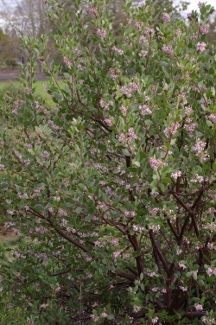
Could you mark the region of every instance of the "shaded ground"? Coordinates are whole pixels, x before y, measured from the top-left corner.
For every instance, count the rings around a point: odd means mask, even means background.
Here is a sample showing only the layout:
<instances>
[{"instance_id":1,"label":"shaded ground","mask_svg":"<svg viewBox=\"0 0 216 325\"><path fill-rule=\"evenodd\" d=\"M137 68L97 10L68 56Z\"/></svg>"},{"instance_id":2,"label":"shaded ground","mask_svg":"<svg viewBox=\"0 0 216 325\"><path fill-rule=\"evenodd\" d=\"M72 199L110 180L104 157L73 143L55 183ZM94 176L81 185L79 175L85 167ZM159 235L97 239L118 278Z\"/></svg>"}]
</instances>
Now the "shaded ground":
<instances>
[{"instance_id":1,"label":"shaded ground","mask_svg":"<svg viewBox=\"0 0 216 325\"><path fill-rule=\"evenodd\" d=\"M8 241L14 239L18 237L16 233L15 232L6 230L6 228L4 227L0 227L0 242Z\"/></svg>"},{"instance_id":2,"label":"shaded ground","mask_svg":"<svg viewBox=\"0 0 216 325\"><path fill-rule=\"evenodd\" d=\"M5 68L0 70L0 82L3 81L10 81L15 80L20 77L20 70L16 68L17 69L13 69ZM48 78L42 73L37 73L36 75L36 79L39 80L45 80Z\"/></svg>"}]
</instances>

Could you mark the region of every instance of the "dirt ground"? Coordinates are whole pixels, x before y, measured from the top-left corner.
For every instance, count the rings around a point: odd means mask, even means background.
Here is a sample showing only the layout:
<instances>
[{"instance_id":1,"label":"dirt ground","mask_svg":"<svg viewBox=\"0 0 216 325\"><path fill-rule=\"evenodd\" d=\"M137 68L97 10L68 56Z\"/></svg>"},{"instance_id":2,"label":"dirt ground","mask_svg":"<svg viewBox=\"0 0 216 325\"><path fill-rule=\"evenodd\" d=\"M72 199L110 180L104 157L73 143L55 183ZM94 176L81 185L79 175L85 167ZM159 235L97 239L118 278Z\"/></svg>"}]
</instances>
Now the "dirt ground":
<instances>
[{"instance_id":1,"label":"dirt ground","mask_svg":"<svg viewBox=\"0 0 216 325\"><path fill-rule=\"evenodd\" d=\"M16 233L12 231L8 231L5 227L0 227L0 242L8 241L14 239L16 239L18 237Z\"/></svg>"}]
</instances>

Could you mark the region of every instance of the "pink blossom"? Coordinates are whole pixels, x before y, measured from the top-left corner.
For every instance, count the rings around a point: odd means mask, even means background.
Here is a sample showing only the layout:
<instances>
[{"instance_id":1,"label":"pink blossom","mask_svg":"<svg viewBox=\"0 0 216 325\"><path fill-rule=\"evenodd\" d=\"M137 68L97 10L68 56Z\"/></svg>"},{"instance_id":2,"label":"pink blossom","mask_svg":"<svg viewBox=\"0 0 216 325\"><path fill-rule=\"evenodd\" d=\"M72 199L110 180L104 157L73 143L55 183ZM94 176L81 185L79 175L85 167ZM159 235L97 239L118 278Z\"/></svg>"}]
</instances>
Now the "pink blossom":
<instances>
[{"instance_id":1,"label":"pink blossom","mask_svg":"<svg viewBox=\"0 0 216 325\"><path fill-rule=\"evenodd\" d=\"M18 113L17 109L13 109L12 112L14 115L18 115Z\"/></svg>"},{"instance_id":2,"label":"pink blossom","mask_svg":"<svg viewBox=\"0 0 216 325\"><path fill-rule=\"evenodd\" d=\"M95 246L100 247L101 249L102 245L101 242L97 240L97 241L94 242Z\"/></svg>"},{"instance_id":3,"label":"pink blossom","mask_svg":"<svg viewBox=\"0 0 216 325\"><path fill-rule=\"evenodd\" d=\"M58 208L58 214L61 216L67 216L67 212L64 210L60 208L59 210Z\"/></svg>"},{"instance_id":4,"label":"pink blossom","mask_svg":"<svg viewBox=\"0 0 216 325\"><path fill-rule=\"evenodd\" d=\"M96 322L100 319L99 318L97 315L92 314L91 317L91 319L95 322Z\"/></svg>"},{"instance_id":5,"label":"pink blossom","mask_svg":"<svg viewBox=\"0 0 216 325\"><path fill-rule=\"evenodd\" d=\"M128 131L128 136L132 139L137 139L137 137L134 131L134 128L129 128Z\"/></svg>"},{"instance_id":6,"label":"pink blossom","mask_svg":"<svg viewBox=\"0 0 216 325\"><path fill-rule=\"evenodd\" d=\"M92 6L90 7L89 7L86 9L88 13L91 13L96 15L97 13L97 8Z\"/></svg>"},{"instance_id":7,"label":"pink blossom","mask_svg":"<svg viewBox=\"0 0 216 325\"><path fill-rule=\"evenodd\" d=\"M183 269L186 269L188 267L184 266L186 265L180 262L179 263L179 267Z\"/></svg>"},{"instance_id":8,"label":"pink blossom","mask_svg":"<svg viewBox=\"0 0 216 325\"><path fill-rule=\"evenodd\" d=\"M5 168L4 164L0 164L0 170L5 170Z\"/></svg>"},{"instance_id":9,"label":"pink blossom","mask_svg":"<svg viewBox=\"0 0 216 325\"><path fill-rule=\"evenodd\" d=\"M214 123L216 123L216 114L210 114L209 119Z\"/></svg>"},{"instance_id":10,"label":"pink blossom","mask_svg":"<svg viewBox=\"0 0 216 325\"><path fill-rule=\"evenodd\" d=\"M172 45L166 45L168 46L164 45L162 47L162 51L166 53L170 54L170 56L173 56L174 55L174 51L173 50Z\"/></svg>"},{"instance_id":11,"label":"pink blossom","mask_svg":"<svg viewBox=\"0 0 216 325\"><path fill-rule=\"evenodd\" d=\"M143 46L147 45L148 44L148 40L145 36L141 36L139 40L139 44Z\"/></svg>"},{"instance_id":12,"label":"pink blossom","mask_svg":"<svg viewBox=\"0 0 216 325\"><path fill-rule=\"evenodd\" d=\"M121 57L124 53L124 51L120 49L119 49L115 46L113 46L112 49L114 51L120 55Z\"/></svg>"},{"instance_id":13,"label":"pink blossom","mask_svg":"<svg viewBox=\"0 0 216 325\"><path fill-rule=\"evenodd\" d=\"M116 259L121 253L121 251L115 251L113 254L113 258Z\"/></svg>"},{"instance_id":14,"label":"pink blossom","mask_svg":"<svg viewBox=\"0 0 216 325\"><path fill-rule=\"evenodd\" d=\"M118 239L116 238L112 238L110 241L110 243L114 245L115 246L119 245L118 244Z\"/></svg>"},{"instance_id":15,"label":"pink blossom","mask_svg":"<svg viewBox=\"0 0 216 325\"><path fill-rule=\"evenodd\" d=\"M139 306L134 306L134 310L135 312L139 312L141 309L141 307Z\"/></svg>"},{"instance_id":16,"label":"pink blossom","mask_svg":"<svg viewBox=\"0 0 216 325\"><path fill-rule=\"evenodd\" d=\"M97 35L104 39L106 38L106 33L107 35L106 30L100 29L99 29L97 31Z\"/></svg>"},{"instance_id":17,"label":"pink blossom","mask_svg":"<svg viewBox=\"0 0 216 325\"><path fill-rule=\"evenodd\" d=\"M163 21L166 22L170 22L170 17L168 13L163 13Z\"/></svg>"},{"instance_id":18,"label":"pink blossom","mask_svg":"<svg viewBox=\"0 0 216 325\"><path fill-rule=\"evenodd\" d=\"M203 52L204 51L207 44L203 42L200 43L199 41L196 46L196 49L201 52Z\"/></svg>"},{"instance_id":19,"label":"pink blossom","mask_svg":"<svg viewBox=\"0 0 216 325\"><path fill-rule=\"evenodd\" d=\"M15 150L14 153L18 159L22 160L22 156L19 152Z\"/></svg>"},{"instance_id":20,"label":"pink blossom","mask_svg":"<svg viewBox=\"0 0 216 325\"><path fill-rule=\"evenodd\" d=\"M153 158L152 156L149 160L151 168L156 170L157 169L160 167L162 167L166 165L166 164L161 161L161 160Z\"/></svg>"},{"instance_id":21,"label":"pink blossom","mask_svg":"<svg viewBox=\"0 0 216 325\"><path fill-rule=\"evenodd\" d=\"M18 196L20 199L28 199L28 194L27 193L21 194L19 191Z\"/></svg>"},{"instance_id":22,"label":"pink blossom","mask_svg":"<svg viewBox=\"0 0 216 325\"><path fill-rule=\"evenodd\" d=\"M150 37L150 36L154 35L155 32L153 28L146 27L144 33L145 35Z\"/></svg>"},{"instance_id":23,"label":"pink blossom","mask_svg":"<svg viewBox=\"0 0 216 325\"><path fill-rule=\"evenodd\" d=\"M193 152L194 151L198 154L202 153L204 150L206 146L206 142L201 141L199 138L198 138L196 143L193 148Z\"/></svg>"},{"instance_id":24,"label":"pink blossom","mask_svg":"<svg viewBox=\"0 0 216 325\"><path fill-rule=\"evenodd\" d=\"M197 304L194 306L197 311L199 311L203 310L203 308L201 304Z\"/></svg>"},{"instance_id":25,"label":"pink blossom","mask_svg":"<svg viewBox=\"0 0 216 325\"><path fill-rule=\"evenodd\" d=\"M120 108L122 115L125 116L127 115L127 109L123 104Z\"/></svg>"},{"instance_id":26,"label":"pink blossom","mask_svg":"<svg viewBox=\"0 0 216 325\"><path fill-rule=\"evenodd\" d=\"M150 210L150 214L152 215L156 215L159 210L159 208L154 208Z\"/></svg>"},{"instance_id":27,"label":"pink blossom","mask_svg":"<svg viewBox=\"0 0 216 325\"><path fill-rule=\"evenodd\" d=\"M177 249L176 254L176 255L180 255L182 253L182 249Z\"/></svg>"},{"instance_id":28,"label":"pink blossom","mask_svg":"<svg viewBox=\"0 0 216 325\"><path fill-rule=\"evenodd\" d=\"M112 126L112 121L109 117L109 119L106 119L104 120L106 124L110 127Z\"/></svg>"},{"instance_id":29,"label":"pink blossom","mask_svg":"<svg viewBox=\"0 0 216 325\"><path fill-rule=\"evenodd\" d=\"M154 272L152 272L148 275L151 277L155 277L156 273Z\"/></svg>"},{"instance_id":30,"label":"pink blossom","mask_svg":"<svg viewBox=\"0 0 216 325\"><path fill-rule=\"evenodd\" d=\"M152 290L153 292L157 292L158 291L158 287L153 287Z\"/></svg>"},{"instance_id":31,"label":"pink blossom","mask_svg":"<svg viewBox=\"0 0 216 325\"><path fill-rule=\"evenodd\" d=\"M122 86L120 89L120 91L121 91L123 95L131 95L132 89L126 86Z\"/></svg>"},{"instance_id":32,"label":"pink blossom","mask_svg":"<svg viewBox=\"0 0 216 325\"><path fill-rule=\"evenodd\" d=\"M206 272L206 273L209 275L207 276L216 275L216 268L211 268L209 267Z\"/></svg>"},{"instance_id":33,"label":"pink blossom","mask_svg":"<svg viewBox=\"0 0 216 325\"><path fill-rule=\"evenodd\" d=\"M137 84L134 82L130 82L130 84L129 85L132 90L137 90L138 88Z\"/></svg>"},{"instance_id":34,"label":"pink blossom","mask_svg":"<svg viewBox=\"0 0 216 325\"><path fill-rule=\"evenodd\" d=\"M177 122L174 123L170 126L166 128L165 128L164 132L166 136L167 137L171 135L174 135L177 131L180 126L181 125Z\"/></svg>"},{"instance_id":35,"label":"pink blossom","mask_svg":"<svg viewBox=\"0 0 216 325\"><path fill-rule=\"evenodd\" d=\"M206 26L200 26L200 31L202 35L203 33L203 35L208 33L209 32L209 28Z\"/></svg>"},{"instance_id":36,"label":"pink blossom","mask_svg":"<svg viewBox=\"0 0 216 325\"><path fill-rule=\"evenodd\" d=\"M25 88L25 93L27 94L31 94L31 89L28 87Z\"/></svg>"},{"instance_id":37,"label":"pink blossom","mask_svg":"<svg viewBox=\"0 0 216 325\"><path fill-rule=\"evenodd\" d=\"M141 50L139 54L140 57L145 56L147 56L149 52L146 50Z\"/></svg>"},{"instance_id":38,"label":"pink blossom","mask_svg":"<svg viewBox=\"0 0 216 325\"><path fill-rule=\"evenodd\" d=\"M161 230L160 229L160 225L153 225L149 226L149 229L153 231L153 232Z\"/></svg>"},{"instance_id":39,"label":"pink blossom","mask_svg":"<svg viewBox=\"0 0 216 325\"><path fill-rule=\"evenodd\" d=\"M188 123L190 124L186 124L185 123L184 128L187 132L191 133L195 130L196 126L196 124L194 123Z\"/></svg>"},{"instance_id":40,"label":"pink blossom","mask_svg":"<svg viewBox=\"0 0 216 325\"><path fill-rule=\"evenodd\" d=\"M49 156L49 153L46 151L43 152L43 157L46 158L50 157Z\"/></svg>"},{"instance_id":41,"label":"pink blossom","mask_svg":"<svg viewBox=\"0 0 216 325\"><path fill-rule=\"evenodd\" d=\"M108 314L105 312L104 311L101 315L101 317L106 318L108 317Z\"/></svg>"},{"instance_id":42,"label":"pink blossom","mask_svg":"<svg viewBox=\"0 0 216 325\"><path fill-rule=\"evenodd\" d=\"M177 170L177 171L171 174L171 177L176 180L178 180L176 179L182 175L180 174L182 174L180 170Z\"/></svg>"},{"instance_id":43,"label":"pink blossom","mask_svg":"<svg viewBox=\"0 0 216 325\"><path fill-rule=\"evenodd\" d=\"M141 115L145 116L146 115L151 115L152 113L151 109L146 105L145 104L143 105L139 105L139 109L141 110Z\"/></svg>"},{"instance_id":44,"label":"pink blossom","mask_svg":"<svg viewBox=\"0 0 216 325\"><path fill-rule=\"evenodd\" d=\"M202 2L200 2L197 4L200 9L202 7L204 3Z\"/></svg>"},{"instance_id":45,"label":"pink blossom","mask_svg":"<svg viewBox=\"0 0 216 325\"><path fill-rule=\"evenodd\" d=\"M159 319L156 315L153 319L152 317L152 324L156 324L158 321Z\"/></svg>"},{"instance_id":46,"label":"pink blossom","mask_svg":"<svg viewBox=\"0 0 216 325\"><path fill-rule=\"evenodd\" d=\"M185 292L189 289L187 287L179 286L180 289L184 292Z\"/></svg>"},{"instance_id":47,"label":"pink blossom","mask_svg":"<svg viewBox=\"0 0 216 325\"><path fill-rule=\"evenodd\" d=\"M65 56L64 56L63 60L66 65L70 68L71 68L72 64L69 59Z\"/></svg>"}]
</instances>

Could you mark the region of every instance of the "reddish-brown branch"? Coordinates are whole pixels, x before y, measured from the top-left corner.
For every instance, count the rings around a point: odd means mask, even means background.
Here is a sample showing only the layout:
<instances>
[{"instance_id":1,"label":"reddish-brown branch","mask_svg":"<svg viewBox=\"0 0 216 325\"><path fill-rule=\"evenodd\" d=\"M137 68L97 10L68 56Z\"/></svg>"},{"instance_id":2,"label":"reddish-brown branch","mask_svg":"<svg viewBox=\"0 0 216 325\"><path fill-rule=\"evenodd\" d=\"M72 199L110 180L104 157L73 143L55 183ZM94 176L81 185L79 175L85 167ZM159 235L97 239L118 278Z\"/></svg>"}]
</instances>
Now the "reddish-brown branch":
<instances>
[{"instance_id":1,"label":"reddish-brown branch","mask_svg":"<svg viewBox=\"0 0 216 325\"><path fill-rule=\"evenodd\" d=\"M200 318L204 316L205 314L205 312L203 311L197 311L193 312L189 312L185 313L184 317L188 318L189 319L193 319L197 317L198 318Z\"/></svg>"},{"instance_id":2,"label":"reddish-brown branch","mask_svg":"<svg viewBox=\"0 0 216 325\"><path fill-rule=\"evenodd\" d=\"M87 248L83 245L76 241L65 233L64 231L55 227L53 223L50 220L48 221L52 228L60 235L68 241L70 242L81 249L82 250L87 253L89 252L88 248Z\"/></svg>"},{"instance_id":3,"label":"reddish-brown branch","mask_svg":"<svg viewBox=\"0 0 216 325\"><path fill-rule=\"evenodd\" d=\"M118 269L115 273L116 276L119 276L127 279L134 282L136 279L137 281L137 277L135 275L126 273L122 271L118 271Z\"/></svg>"},{"instance_id":4,"label":"reddish-brown branch","mask_svg":"<svg viewBox=\"0 0 216 325\"><path fill-rule=\"evenodd\" d=\"M169 219L167 219L168 224L173 233L177 240L179 237L177 233Z\"/></svg>"},{"instance_id":5,"label":"reddish-brown branch","mask_svg":"<svg viewBox=\"0 0 216 325\"><path fill-rule=\"evenodd\" d=\"M194 215L190 216L192 217L192 223L194 227L196 235L199 236L199 230L196 222L195 217Z\"/></svg>"},{"instance_id":6,"label":"reddish-brown branch","mask_svg":"<svg viewBox=\"0 0 216 325\"><path fill-rule=\"evenodd\" d=\"M152 230L149 230L149 233L153 248L154 249L162 264L164 269L167 274L169 273L169 268L167 262L166 263L165 259L162 254L154 238L154 235Z\"/></svg>"},{"instance_id":7,"label":"reddish-brown branch","mask_svg":"<svg viewBox=\"0 0 216 325\"><path fill-rule=\"evenodd\" d=\"M180 244L182 239L187 225L189 221L190 216L188 215L185 220L184 224L183 224L179 238L179 244Z\"/></svg>"},{"instance_id":8,"label":"reddish-brown branch","mask_svg":"<svg viewBox=\"0 0 216 325\"><path fill-rule=\"evenodd\" d=\"M76 241L65 233L63 230L59 229L56 227L55 226L51 220L46 218L41 214L32 208L29 208L30 213L31 213L36 216L44 220L46 220L55 231L64 238L73 244L78 247L85 252L89 252L89 250L83 245Z\"/></svg>"},{"instance_id":9,"label":"reddish-brown branch","mask_svg":"<svg viewBox=\"0 0 216 325\"><path fill-rule=\"evenodd\" d=\"M192 215L194 214L193 210L184 203L181 199L175 192L171 192L172 194L180 204L186 211Z\"/></svg>"},{"instance_id":10,"label":"reddish-brown branch","mask_svg":"<svg viewBox=\"0 0 216 325\"><path fill-rule=\"evenodd\" d=\"M136 260L137 268L139 275L142 273L143 273L144 269L144 264L143 266L142 259L140 253L140 249L139 245L137 241L136 235L132 235L128 234L128 238L131 243L133 247L135 252L138 253L138 256L136 256Z\"/></svg>"}]
</instances>

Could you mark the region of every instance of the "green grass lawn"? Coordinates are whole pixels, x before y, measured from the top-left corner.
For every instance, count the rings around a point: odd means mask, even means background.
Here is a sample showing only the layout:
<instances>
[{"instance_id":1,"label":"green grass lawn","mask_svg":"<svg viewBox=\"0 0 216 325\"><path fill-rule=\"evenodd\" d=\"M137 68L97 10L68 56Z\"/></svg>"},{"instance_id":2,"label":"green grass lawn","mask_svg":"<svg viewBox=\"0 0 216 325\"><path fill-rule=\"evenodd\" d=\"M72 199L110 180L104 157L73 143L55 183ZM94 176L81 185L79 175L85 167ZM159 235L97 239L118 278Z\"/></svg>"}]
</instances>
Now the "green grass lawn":
<instances>
[{"instance_id":1,"label":"green grass lawn","mask_svg":"<svg viewBox=\"0 0 216 325\"><path fill-rule=\"evenodd\" d=\"M47 84L48 86L48 81L46 80L38 81L37 80L35 84L34 85L35 89L35 93L36 95L40 95L41 97L46 99L47 104L51 105L49 106L54 106L55 104L52 100L52 99L48 93L44 89ZM8 81L4 82L0 82L0 91L6 87L10 85L21 86L21 84L17 81ZM59 80L58 81L58 82L61 88L65 87L63 81Z\"/></svg>"}]
</instances>

